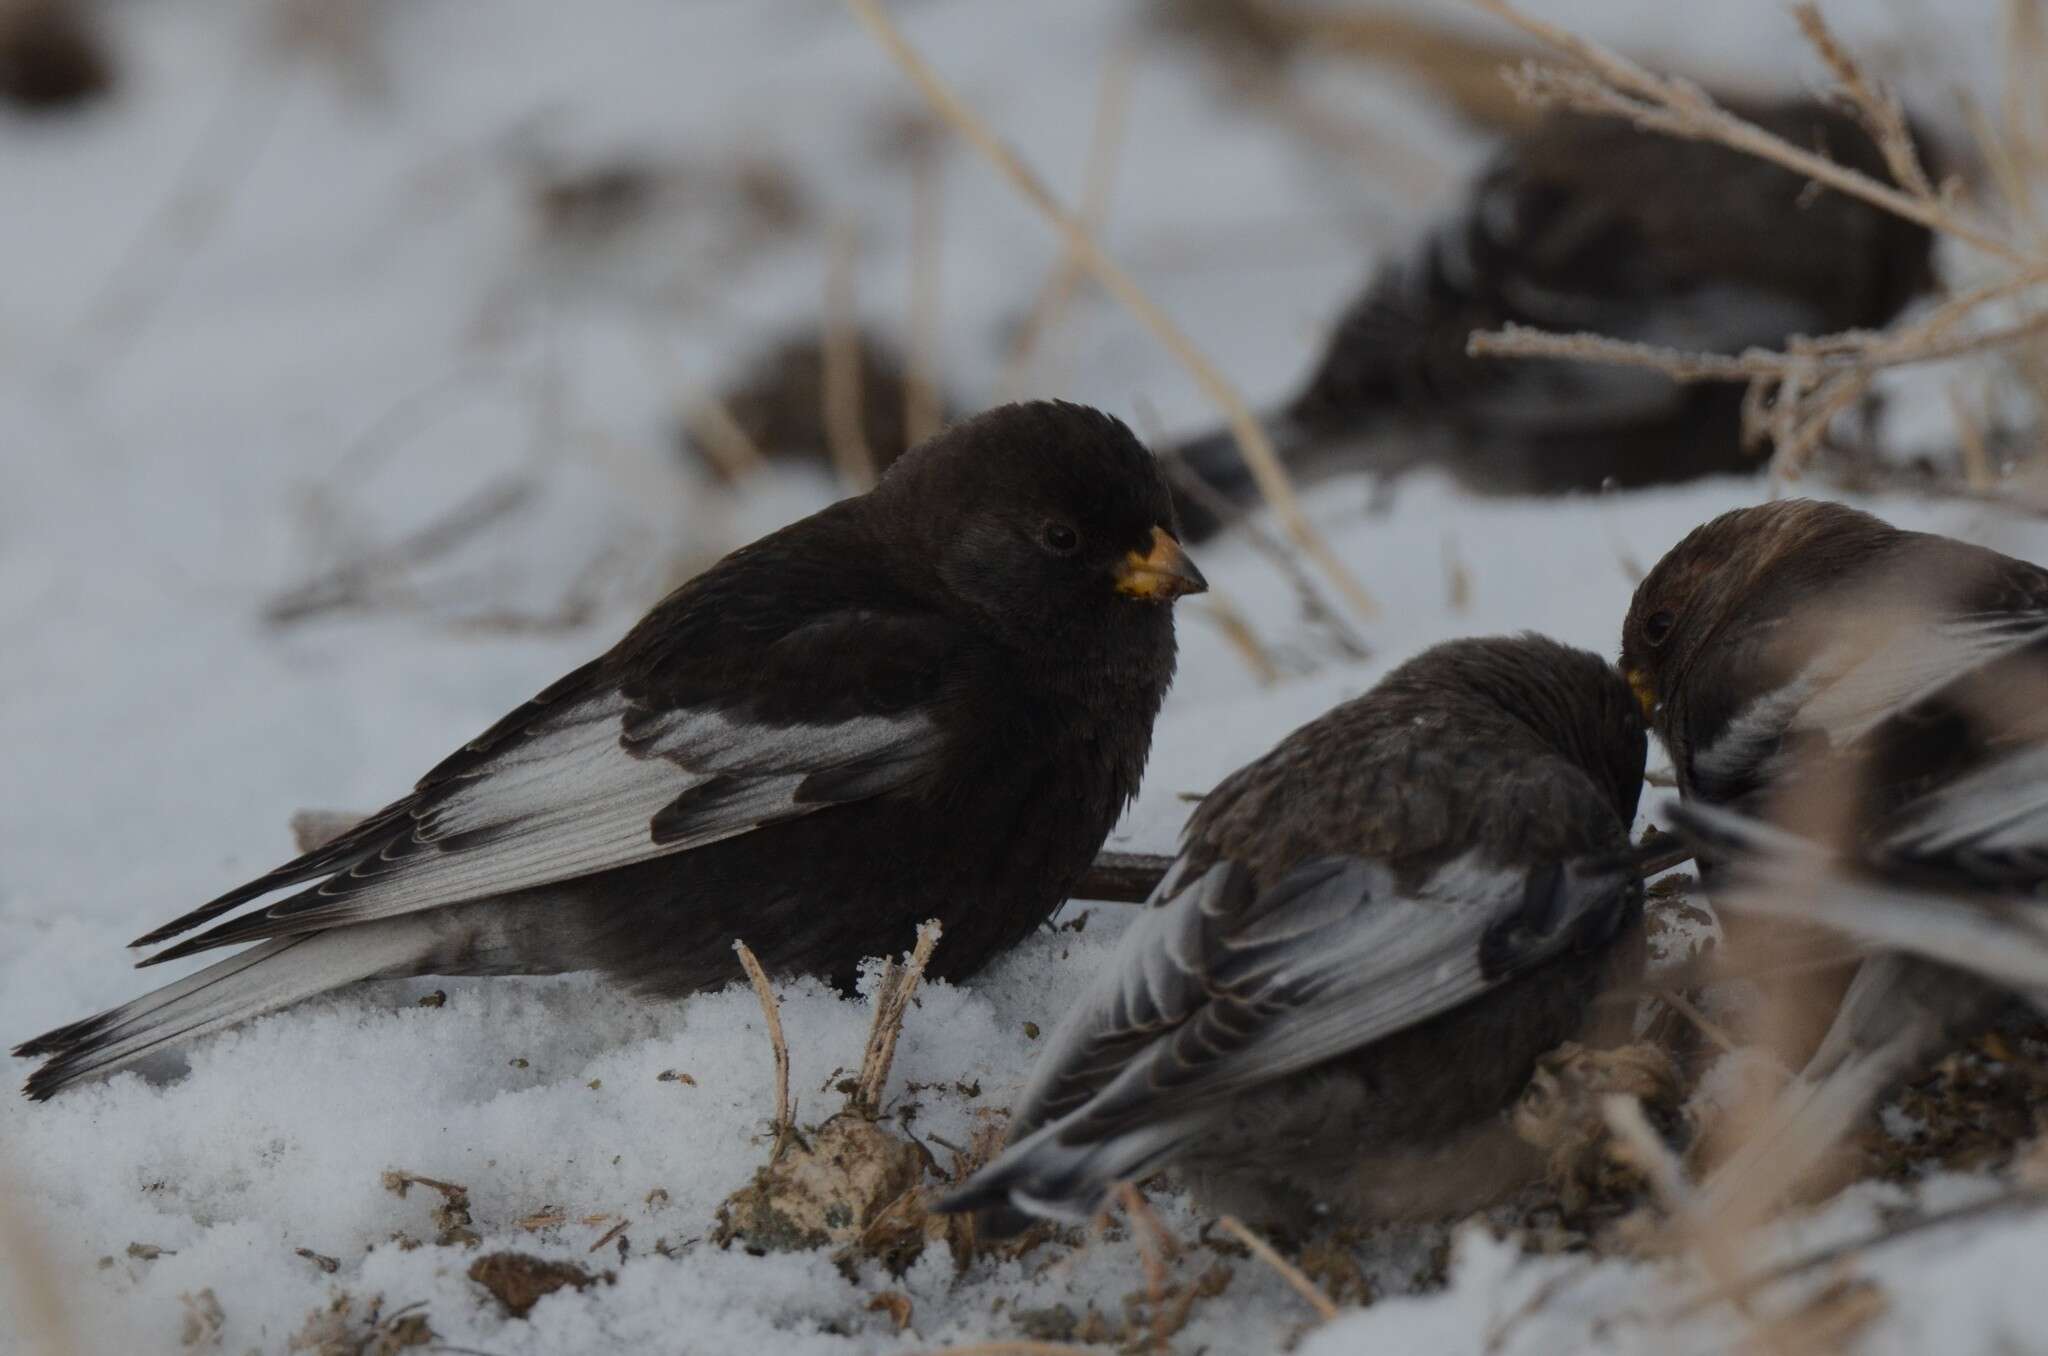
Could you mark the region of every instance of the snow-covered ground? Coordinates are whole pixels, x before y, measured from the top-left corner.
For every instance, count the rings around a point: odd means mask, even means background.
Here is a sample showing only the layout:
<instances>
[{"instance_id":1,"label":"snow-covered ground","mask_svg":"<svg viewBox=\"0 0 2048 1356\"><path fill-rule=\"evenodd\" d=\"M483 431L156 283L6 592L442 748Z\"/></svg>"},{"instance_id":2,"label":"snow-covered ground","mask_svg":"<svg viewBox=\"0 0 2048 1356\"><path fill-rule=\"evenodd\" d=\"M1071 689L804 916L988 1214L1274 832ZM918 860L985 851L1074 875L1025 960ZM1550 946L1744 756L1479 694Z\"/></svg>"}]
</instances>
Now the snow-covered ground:
<instances>
[{"instance_id":1,"label":"snow-covered ground","mask_svg":"<svg viewBox=\"0 0 2048 1356\"><path fill-rule=\"evenodd\" d=\"M111 10L123 81L112 103L72 119L0 126L0 1038L10 1042L140 992L122 948L138 931L286 857L294 808L367 808L632 622L680 554L720 551L822 501L826 487L791 476L736 503L693 476L673 451L678 409L777 333L816 325L830 222L857 227L863 317L899 332L909 296L910 171L887 130L919 107L845 11L832 3L348 4L372 24L367 51L280 47L273 6L169 0ZM278 1351L337 1295L425 1314L445 1349L491 1351L904 1352L1036 1331L1020 1310L1122 1313L1146 1275L1128 1239L955 1270L939 1250L896 1279L870 1265L849 1280L821 1253L758 1258L706 1242L716 1205L765 1159L773 1088L759 1008L744 988L653 1007L569 978L385 985L310 1004L203 1043L160 1082L129 1073L40 1105L0 1098L0 1352ZM1142 28L1138 9L1066 0L1031 5L903 4L908 32L1063 194L1079 196L1101 72L1136 37L1127 130L1105 238L1112 249L1256 401L1283 393L1348 289L1432 207L1225 96L1191 53ZM1529 627L1609 652L1636 574L1693 523L1765 493L1761 479L1556 503L1480 501L1423 477L1370 517L1363 483L1326 485L1308 507L1384 610L1360 626L1374 653L1349 663L1299 617L1290 583L1236 538L1200 552L1201 566L1291 672L1264 688L1198 606L1182 609L1182 662L1143 793L1114 843L1167 850L1195 792L1433 640ZM1476 1229L1459 1235L1446 1286L1403 1298L1441 1235L1387 1234L1364 1259L1381 1299L1309 1336L1298 1351L1715 1350L1740 1336L1724 1309L1666 1321L1695 1278L1649 1264L1532 1258ZM1037 1030L1055 1021L1116 938L1126 911L1095 904L963 988L928 985L905 1027L890 1094L921 1136L961 1143L1025 1078ZM2002 1351L2039 1343L2048 1219L2016 1216L1935 1233L1863 1263L1891 1303L1861 1351ZM939 299L945 384L968 406L993 397L1005 339L1057 257L1049 232L958 147L940 160ZM1187 377L1104 299L1085 290L1047 346L1035 387L1179 430L1209 417ZM512 480L534 487L525 507L360 612L278 627L263 616L280 592ZM1774 3L1677 8L1575 0L1553 16L1788 88L1813 74ZM584 248L541 240L530 204L534 168L624 155L673 165L683 187L651 222ZM616 1273L510 1319L466 1275L472 1252L433 1244L432 1190L386 1191L390 1170L464 1183L483 1251L508 1246ZM1308 73L1319 97L1456 177L1485 147L1389 75L1337 64ZM1271 1271L1237 1260L1226 1296L1196 1301L1175 1351L1279 1351L1313 1316ZM1835 6L1850 37L1936 62L1923 87L1994 68L1996 4L1942 5L1942 68L1925 43L1932 6ZM833 1071L858 1062L866 1009L805 980L779 985L802 1120L834 1109ZM1985 511L1883 502L1886 515L2048 559L2048 529ZM781 167L804 221L783 236L729 216L740 160ZM1865 1186L1758 1245L1787 1254L1864 1229L1901 1190ZM1930 1206L1985 1192L1986 1182L1943 1177L1920 1190ZM553 628L503 623L558 612L579 579L592 601ZM884 1288L911 1300L909 1330L867 1305ZM1498 1327L1544 1285L1557 1287L1537 1317ZM1169 1194L1164 1218L1185 1237L1200 1224Z\"/></svg>"}]
</instances>

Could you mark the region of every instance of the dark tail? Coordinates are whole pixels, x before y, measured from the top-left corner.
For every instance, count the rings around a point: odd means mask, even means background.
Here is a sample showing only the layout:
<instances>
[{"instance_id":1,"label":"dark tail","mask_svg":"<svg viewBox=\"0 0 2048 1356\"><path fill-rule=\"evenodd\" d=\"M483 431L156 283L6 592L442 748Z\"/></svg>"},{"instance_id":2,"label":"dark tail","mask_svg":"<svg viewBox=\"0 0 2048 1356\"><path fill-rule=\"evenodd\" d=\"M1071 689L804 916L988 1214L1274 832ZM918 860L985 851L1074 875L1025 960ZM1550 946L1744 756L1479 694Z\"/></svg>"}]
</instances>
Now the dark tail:
<instances>
[{"instance_id":1,"label":"dark tail","mask_svg":"<svg viewBox=\"0 0 2048 1356\"><path fill-rule=\"evenodd\" d=\"M269 940L105 1013L54 1030L17 1046L12 1053L21 1058L44 1057L46 1062L29 1077L23 1091L32 1099L45 1100L75 1081L118 1070L168 1045L182 1043L361 979L411 972L434 945L431 925L415 915L360 926Z\"/></svg>"}]
</instances>

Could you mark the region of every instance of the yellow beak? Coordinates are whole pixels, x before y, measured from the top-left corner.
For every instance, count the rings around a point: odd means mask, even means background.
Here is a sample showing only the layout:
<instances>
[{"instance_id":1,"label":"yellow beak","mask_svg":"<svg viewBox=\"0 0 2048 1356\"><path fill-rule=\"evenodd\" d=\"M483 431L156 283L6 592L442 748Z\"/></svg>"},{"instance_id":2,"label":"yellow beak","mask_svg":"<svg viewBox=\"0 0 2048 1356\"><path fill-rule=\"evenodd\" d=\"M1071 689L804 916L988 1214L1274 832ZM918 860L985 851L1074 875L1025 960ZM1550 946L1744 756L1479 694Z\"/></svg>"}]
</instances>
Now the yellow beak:
<instances>
[{"instance_id":1,"label":"yellow beak","mask_svg":"<svg viewBox=\"0 0 2048 1356\"><path fill-rule=\"evenodd\" d=\"M1154 526L1149 552L1131 551L1113 573L1118 593L1146 600L1168 602L1182 595L1207 591L1206 581L1175 538L1162 528Z\"/></svg>"},{"instance_id":2,"label":"yellow beak","mask_svg":"<svg viewBox=\"0 0 2048 1356\"><path fill-rule=\"evenodd\" d=\"M1641 669L1631 668L1624 671L1624 676L1639 703L1646 724L1653 723L1659 699L1650 676Z\"/></svg>"}]
</instances>

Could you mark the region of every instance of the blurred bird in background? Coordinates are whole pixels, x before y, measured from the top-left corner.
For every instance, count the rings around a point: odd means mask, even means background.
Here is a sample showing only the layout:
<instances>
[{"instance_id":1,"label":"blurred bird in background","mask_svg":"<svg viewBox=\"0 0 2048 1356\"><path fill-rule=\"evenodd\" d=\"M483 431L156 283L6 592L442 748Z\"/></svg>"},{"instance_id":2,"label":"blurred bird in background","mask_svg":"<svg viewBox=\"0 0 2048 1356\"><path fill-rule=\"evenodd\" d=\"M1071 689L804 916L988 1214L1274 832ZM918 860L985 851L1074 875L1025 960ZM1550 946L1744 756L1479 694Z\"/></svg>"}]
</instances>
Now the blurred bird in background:
<instances>
[{"instance_id":1,"label":"blurred bird in background","mask_svg":"<svg viewBox=\"0 0 2048 1356\"><path fill-rule=\"evenodd\" d=\"M1384 268L1342 316L1308 382L1264 423L1288 469L1305 482L1355 469L1390 477L1422 465L1442 466L1470 489L1492 494L1548 494L1662 483L1754 470L1762 463L1741 446L1741 388L1717 383L1682 385L1654 370L1543 359L1476 358L1466 352L1471 333L1516 324L1723 354L1887 321L1934 282L1929 231L1868 204L1825 189L1780 166L1716 144L1651 135L1619 119L1558 113L1504 145L1474 182L1461 208L1401 261ZM1883 156L1852 116L1804 99L1759 107L1728 104L1766 129L1881 180L1889 180ZM1255 503L1256 488L1227 429L1186 442L1173 454L1216 495L1182 493L1182 518L1191 540L1219 531L1232 507Z\"/></svg>"}]
</instances>

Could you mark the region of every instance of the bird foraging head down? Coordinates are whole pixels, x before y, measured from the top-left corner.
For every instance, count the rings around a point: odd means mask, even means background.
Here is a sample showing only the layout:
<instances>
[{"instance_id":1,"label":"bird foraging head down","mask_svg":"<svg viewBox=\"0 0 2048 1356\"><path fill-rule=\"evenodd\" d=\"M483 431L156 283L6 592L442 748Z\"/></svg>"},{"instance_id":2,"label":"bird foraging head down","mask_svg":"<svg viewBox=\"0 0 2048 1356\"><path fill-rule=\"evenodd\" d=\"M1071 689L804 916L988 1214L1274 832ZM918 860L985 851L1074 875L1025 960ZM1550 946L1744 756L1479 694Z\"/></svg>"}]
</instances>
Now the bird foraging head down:
<instances>
[{"instance_id":1,"label":"bird foraging head down","mask_svg":"<svg viewBox=\"0 0 2048 1356\"><path fill-rule=\"evenodd\" d=\"M937 918L945 935L929 973L959 978L1028 934L1064 900L1137 787L1175 659L1170 602L1204 584L1175 541L1170 501L1154 461L1117 420L1077 405L1005 406L952 428L903 456L873 492L840 502L736 552L671 594L609 651L563 677L437 764L405 795L348 833L146 934L136 945L172 944L142 964L238 944L252 944L190 978L23 1044L16 1055L46 1058L28 1084L35 1097L241 1020L367 977L597 971L640 992L678 996L739 977L732 944L744 939L767 967L852 982L863 959L907 946L919 922Z\"/></svg>"},{"instance_id":2,"label":"bird foraging head down","mask_svg":"<svg viewBox=\"0 0 2048 1356\"><path fill-rule=\"evenodd\" d=\"M1792 500L1734 511L1699 527L1673 547L1639 586L1622 631L1622 665L1672 758L1683 800L1668 813L1710 855L1712 902L1746 931L1762 922L1776 956L1824 926L1826 947L1847 963L1765 984L1764 1033L1806 1068L1718 1180L1726 1191L1771 1194L1814 1161L1890 1083L2004 992L2048 993L2048 920L2037 900L2048 879L2048 570L1950 537L1901 530L1848 506Z\"/></svg>"},{"instance_id":3,"label":"bird foraging head down","mask_svg":"<svg viewBox=\"0 0 2048 1356\"><path fill-rule=\"evenodd\" d=\"M1014 1114L1005 1152L945 1202L946 1209L983 1211L989 1228L1015 1227L1024 1215L1088 1219L1116 1183L1178 1167L1208 1207L1282 1225L1440 1215L1475 1208L1539 1170L1501 1116L1523 1092L1539 1058L1566 1040L1587 1037L1595 994L1641 965L1641 884L1628 834L1642 778L1646 736L1630 692L1600 657L1533 636L1442 644L1396 669L1369 693L1307 724L1210 792L1190 822L1179 858L1108 964L1054 1035Z\"/></svg>"}]
</instances>

